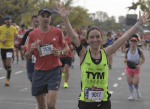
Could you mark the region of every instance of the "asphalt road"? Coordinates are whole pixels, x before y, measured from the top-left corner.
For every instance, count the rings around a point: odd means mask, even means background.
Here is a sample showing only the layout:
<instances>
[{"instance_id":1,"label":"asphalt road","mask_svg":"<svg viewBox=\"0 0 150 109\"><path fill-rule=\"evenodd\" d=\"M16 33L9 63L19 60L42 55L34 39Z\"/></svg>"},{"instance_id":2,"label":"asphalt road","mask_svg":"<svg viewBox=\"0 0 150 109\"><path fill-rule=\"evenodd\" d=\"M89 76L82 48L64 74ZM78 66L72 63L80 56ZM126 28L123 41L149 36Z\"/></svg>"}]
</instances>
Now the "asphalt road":
<instances>
[{"instance_id":1,"label":"asphalt road","mask_svg":"<svg viewBox=\"0 0 150 109\"><path fill-rule=\"evenodd\" d=\"M150 62L149 60L150 58L148 50L144 49L144 52L146 59L145 63L141 66L140 85L140 91L142 95L142 96L139 100L136 96L136 92L135 95L135 99L134 101L130 101L128 100L129 94L128 87L126 79L125 70L125 65L123 62L123 58L120 53L121 52L117 51L116 55L113 56L113 63L112 68L109 72L109 85L108 89L110 90L112 94L111 99L112 105L112 109L149 109L150 105L150 71L149 73L150 67ZM34 97L32 96L31 95L31 86L30 82L27 78L26 67L22 67L21 64L22 66L21 60L18 66L15 61L12 65L12 73L10 82L10 86L8 87L5 86L5 80L6 72L3 67L1 58L0 61L0 109L35 109L36 105L36 101ZM68 82L69 84L69 88L64 90L63 85L64 80L62 80L58 97L56 105L57 109L78 109L77 104L78 106L78 98L81 91L80 80L80 74L79 59L76 55L76 57L74 65L74 69L70 69L70 77Z\"/></svg>"}]
</instances>

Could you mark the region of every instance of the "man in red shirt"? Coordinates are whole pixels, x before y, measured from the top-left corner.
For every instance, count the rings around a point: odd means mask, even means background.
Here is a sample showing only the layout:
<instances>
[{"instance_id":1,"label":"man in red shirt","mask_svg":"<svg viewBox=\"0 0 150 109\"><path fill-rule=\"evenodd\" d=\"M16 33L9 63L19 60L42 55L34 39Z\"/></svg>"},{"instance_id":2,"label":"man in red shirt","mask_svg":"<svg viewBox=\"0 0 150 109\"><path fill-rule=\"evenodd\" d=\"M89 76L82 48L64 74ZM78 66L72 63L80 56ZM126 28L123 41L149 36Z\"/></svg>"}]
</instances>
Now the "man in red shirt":
<instances>
[{"instance_id":1,"label":"man in red shirt","mask_svg":"<svg viewBox=\"0 0 150 109\"><path fill-rule=\"evenodd\" d=\"M117 33L116 31L117 38L120 38L121 34L120 30L119 29Z\"/></svg>"},{"instance_id":2,"label":"man in red shirt","mask_svg":"<svg viewBox=\"0 0 150 109\"><path fill-rule=\"evenodd\" d=\"M70 86L68 86L69 72L72 60L72 53L71 48L72 44L71 40L66 31L65 26L62 26L62 33L63 31L65 41L68 45L70 49L70 51L66 54L61 56L60 59L62 63L62 67L61 65L62 69L62 73L63 71L62 76L65 80L64 84L64 88L68 88Z\"/></svg>"},{"instance_id":3,"label":"man in red shirt","mask_svg":"<svg viewBox=\"0 0 150 109\"><path fill-rule=\"evenodd\" d=\"M23 23L21 26L21 30L19 30L18 35L19 33L19 38L18 39L14 41L15 45L15 48L17 60L17 65L19 61L19 56L18 52L19 50L21 57L22 61L22 65L24 68L25 64L24 54L24 50L22 50L19 48L18 47L18 46L21 42L24 35L26 31L25 27L26 29L26 27ZM18 42L18 43L17 44L17 42Z\"/></svg>"},{"instance_id":4,"label":"man in red shirt","mask_svg":"<svg viewBox=\"0 0 150 109\"><path fill-rule=\"evenodd\" d=\"M63 40L63 36L62 31L58 28L51 26L49 24L51 20L51 13L48 8L44 8L40 10L39 10L38 14L39 24L39 28L36 29L29 33L29 34L24 47L27 51L25 54L25 56L27 60L31 59L33 52L36 58L35 67L34 66L35 69L32 81L32 95L36 97L38 102L39 109L46 109L46 100L48 109L55 109L56 107L56 101L61 80L61 76L62 72L60 66L62 65L60 61L60 56L67 53L69 50L69 48L65 41ZM59 47L64 48L61 50L59 50ZM48 93L47 97L47 101L46 98L46 93Z\"/></svg>"},{"instance_id":5,"label":"man in red shirt","mask_svg":"<svg viewBox=\"0 0 150 109\"><path fill-rule=\"evenodd\" d=\"M79 28L81 29L77 31L77 33L79 37L80 40L81 33L83 32L83 31L82 27Z\"/></svg>"}]
</instances>

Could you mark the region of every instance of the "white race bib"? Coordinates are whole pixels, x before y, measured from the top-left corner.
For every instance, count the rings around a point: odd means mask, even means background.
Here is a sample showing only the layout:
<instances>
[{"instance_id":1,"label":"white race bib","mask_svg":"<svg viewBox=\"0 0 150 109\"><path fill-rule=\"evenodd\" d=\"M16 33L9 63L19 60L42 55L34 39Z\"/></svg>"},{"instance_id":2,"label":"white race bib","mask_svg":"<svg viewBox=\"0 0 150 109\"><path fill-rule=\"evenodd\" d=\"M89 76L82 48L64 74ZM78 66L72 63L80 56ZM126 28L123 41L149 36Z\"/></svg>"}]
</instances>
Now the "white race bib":
<instances>
[{"instance_id":1,"label":"white race bib","mask_svg":"<svg viewBox=\"0 0 150 109\"><path fill-rule=\"evenodd\" d=\"M12 58L12 52L7 52L6 54L6 58Z\"/></svg>"},{"instance_id":2,"label":"white race bib","mask_svg":"<svg viewBox=\"0 0 150 109\"><path fill-rule=\"evenodd\" d=\"M104 96L104 89L102 88L93 88L85 87L84 97L87 99L91 100L95 102L101 102L103 100Z\"/></svg>"},{"instance_id":3,"label":"white race bib","mask_svg":"<svg viewBox=\"0 0 150 109\"><path fill-rule=\"evenodd\" d=\"M19 38L23 38L24 35L19 35Z\"/></svg>"},{"instance_id":4,"label":"white race bib","mask_svg":"<svg viewBox=\"0 0 150 109\"><path fill-rule=\"evenodd\" d=\"M32 56L32 63L35 63L36 62L36 58L33 54Z\"/></svg>"},{"instance_id":5,"label":"white race bib","mask_svg":"<svg viewBox=\"0 0 150 109\"><path fill-rule=\"evenodd\" d=\"M14 40L14 43L17 44L18 44L18 40Z\"/></svg>"},{"instance_id":6,"label":"white race bib","mask_svg":"<svg viewBox=\"0 0 150 109\"><path fill-rule=\"evenodd\" d=\"M39 46L38 47L39 55L40 57L52 54L52 51L51 50L53 49L53 45L47 45L49 44L42 46L43 47Z\"/></svg>"}]
</instances>

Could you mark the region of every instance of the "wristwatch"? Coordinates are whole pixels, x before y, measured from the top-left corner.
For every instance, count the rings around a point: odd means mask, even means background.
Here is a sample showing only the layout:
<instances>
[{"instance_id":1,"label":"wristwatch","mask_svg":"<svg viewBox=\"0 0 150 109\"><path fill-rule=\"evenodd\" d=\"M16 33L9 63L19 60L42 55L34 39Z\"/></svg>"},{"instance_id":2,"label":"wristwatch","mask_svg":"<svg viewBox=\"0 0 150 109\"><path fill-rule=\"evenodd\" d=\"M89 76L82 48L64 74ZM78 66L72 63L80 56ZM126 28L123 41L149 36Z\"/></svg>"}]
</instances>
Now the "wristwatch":
<instances>
[{"instance_id":1,"label":"wristwatch","mask_svg":"<svg viewBox=\"0 0 150 109\"><path fill-rule=\"evenodd\" d=\"M60 51L61 55L64 55L63 51L61 49Z\"/></svg>"}]
</instances>

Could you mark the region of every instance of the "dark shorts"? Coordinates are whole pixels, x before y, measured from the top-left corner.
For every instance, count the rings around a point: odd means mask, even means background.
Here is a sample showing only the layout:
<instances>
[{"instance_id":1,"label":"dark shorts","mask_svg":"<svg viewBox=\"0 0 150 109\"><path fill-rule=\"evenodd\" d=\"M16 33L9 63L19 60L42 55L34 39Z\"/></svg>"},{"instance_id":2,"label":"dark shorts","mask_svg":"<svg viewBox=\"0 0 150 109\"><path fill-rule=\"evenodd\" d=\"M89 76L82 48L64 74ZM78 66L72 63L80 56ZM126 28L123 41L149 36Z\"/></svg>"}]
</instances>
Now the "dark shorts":
<instances>
[{"instance_id":1,"label":"dark shorts","mask_svg":"<svg viewBox=\"0 0 150 109\"><path fill-rule=\"evenodd\" d=\"M13 49L5 49L1 48L1 54L2 60L6 60L6 53L8 52L12 52L13 54Z\"/></svg>"},{"instance_id":2,"label":"dark shorts","mask_svg":"<svg viewBox=\"0 0 150 109\"><path fill-rule=\"evenodd\" d=\"M16 48L18 48L18 46L13 46Z\"/></svg>"},{"instance_id":3,"label":"dark shorts","mask_svg":"<svg viewBox=\"0 0 150 109\"><path fill-rule=\"evenodd\" d=\"M66 66L64 65L67 64L70 66L71 66L72 58L73 57L61 57L60 60L62 64L61 68L62 67Z\"/></svg>"},{"instance_id":4,"label":"dark shorts","mask_svg":"<svg viewBox=\"0 0 150 109\"><path fill-rule=\"evenodd\" d=\"M36 64L32 63L32 62L31 58L29 61L28 59L26 64L27 68L27 75L29 80L32 81L33 74L34 70L34 65Z\"/></svg>"},{"instance_id":5,"label":"dark shorts","mask_svg":"<svg viewBox=\"0 0 150 109\"><path fill-rule=\"evenodd\" d=\"M17 46L13 46L19 50L21 50L21 47Z\"/></svg>"},{"instance_id":6,"label":"dark shorts","mask_svg":"<svg viewBox=\"0 0 150 109\"><path fill-rule=\"evenodd\" d=\"M110 100L103 102L105 101L99 102L88 102L80 101L79 99L79 104L78 105L79 109L111 109L111 101Z\"/></svg>"},{"instance_id":7,"label":"dark shorts","mask_svg":"<svg viewBox=\"0 0 150 109\"><path fill-rule=\"evenodd\" d=\"M48 93L48 90L54 90L58 91L60 86L61 80L61 76L62 72L60 67L57 67L51 70L47 71L34 70L32 81L32 96L37 96L44 93Z\"/></svg>"}]
</instances>

